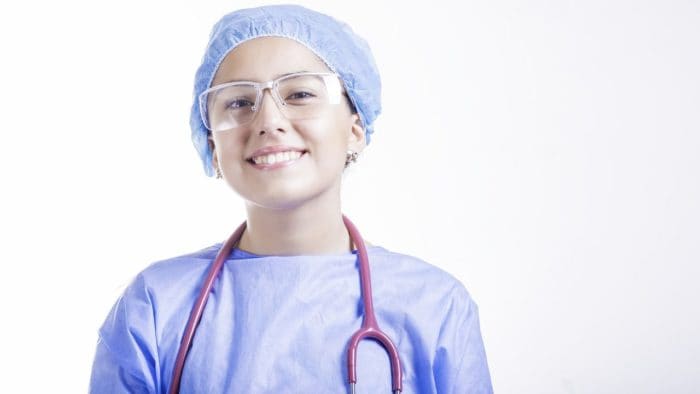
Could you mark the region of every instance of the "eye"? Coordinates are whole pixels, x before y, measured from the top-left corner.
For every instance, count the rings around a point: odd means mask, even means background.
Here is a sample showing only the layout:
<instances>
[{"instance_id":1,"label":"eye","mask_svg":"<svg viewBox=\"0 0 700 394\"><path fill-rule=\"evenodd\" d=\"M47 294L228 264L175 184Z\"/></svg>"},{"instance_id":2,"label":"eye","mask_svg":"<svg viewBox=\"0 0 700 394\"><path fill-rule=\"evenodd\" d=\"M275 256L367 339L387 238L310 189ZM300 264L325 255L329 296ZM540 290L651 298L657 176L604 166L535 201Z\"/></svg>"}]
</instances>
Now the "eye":
<instances>
[{"instance_id":1,"label":"eye","mask_svg":"<svg viewBox=\"0 0 700 394\"><path fill-rule=\"evenodd\" d=\"M313 98L316 96L315 95L309 92L305 91L297 91L299 92L295 92L290 95L285 99L286 101L291 100L301 100L306 99Z\"/></svg>"},{"instance_id":2,"label":"eye","mask_svg":"<svg viewBox=\"0 0 700 394\"><path fill-rule=\"evenodd\" d=\"M243 98L239 99L234 99L227 102L226 107L227 109L231 109L234 110L243 108L253 106L254 104L251 100Z\"/></svg>"}]
</instances>

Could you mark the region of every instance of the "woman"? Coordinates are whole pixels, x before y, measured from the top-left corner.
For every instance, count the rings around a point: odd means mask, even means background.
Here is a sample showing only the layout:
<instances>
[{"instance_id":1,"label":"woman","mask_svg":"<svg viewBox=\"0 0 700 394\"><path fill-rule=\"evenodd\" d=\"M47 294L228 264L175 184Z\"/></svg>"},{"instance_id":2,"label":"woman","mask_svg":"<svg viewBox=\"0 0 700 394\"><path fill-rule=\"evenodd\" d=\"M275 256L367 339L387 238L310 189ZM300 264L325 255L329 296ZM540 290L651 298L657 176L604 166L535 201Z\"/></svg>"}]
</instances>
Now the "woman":
<instances>
[{"instance_id":1,"label":"woman","mask_svg":"<svg viewBox=\"0 0 700 394\"><path fill-rule=\"evenodd\" d=\"M182 393L260 393L273 392L338 393L347 391L349 374L345 367L349 340L363 322L364 309L358 277L359 239L352 240L341 213L340 192L343 169L352 163L369 141L373 122L380 111L380 80L370 49L349 27L332 18L297 6L270 6L238 11L225 16L214 28L202 65L197 72L192 119L193 139L209 175L215 173L244 199L247 215L245 230L218 273L190 347L179 383L174 382L178 353L192 307L221 244L187 255L155 263L139 274L118 300L101 329L89 390L95 393L128 392L166 393L177 383ZM491 393L492 389L479 327L477 307L461 284L450 275L422 261L367 244L377 322L397 348L401 363L403 393ZM386 350L376 341L363 341L357 354L357 393L392 392L392 375Z\"/></svg>"}]
</instances>

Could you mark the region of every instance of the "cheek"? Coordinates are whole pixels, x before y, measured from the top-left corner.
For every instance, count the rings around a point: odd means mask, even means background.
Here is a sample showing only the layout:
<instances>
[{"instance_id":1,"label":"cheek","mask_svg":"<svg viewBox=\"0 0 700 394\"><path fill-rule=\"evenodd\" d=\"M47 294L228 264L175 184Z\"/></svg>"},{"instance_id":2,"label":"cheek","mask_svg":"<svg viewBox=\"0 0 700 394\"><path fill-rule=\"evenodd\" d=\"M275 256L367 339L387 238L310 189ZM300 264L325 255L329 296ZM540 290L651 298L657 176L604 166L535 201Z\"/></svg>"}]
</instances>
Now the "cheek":
<instances>
[{"instance_id":1,"label":"cheek","mask_svg":"<svg viewBox=\"0 0 700 394\"><path fill-rule=\"evenodd\" d=\"M327 149L338 149L339 145L344 152L352 125L348 117L339 116L338 114L329 114L329 116L320 118L303 120L295 123L295 127L306 140L310 143L316 144Z\"/></svg>"},{"instance_id":2,"label":"cheek","mask_svg":"<svg viewBox=\"0 0 700 394\"><path fill-rule=\"evenodd\" d=\"M244 141L234 133L223 132L214 137L214 141L218 157L220 162L227 162L242 155L242 149Z\"/></svg>"}]
</instances>

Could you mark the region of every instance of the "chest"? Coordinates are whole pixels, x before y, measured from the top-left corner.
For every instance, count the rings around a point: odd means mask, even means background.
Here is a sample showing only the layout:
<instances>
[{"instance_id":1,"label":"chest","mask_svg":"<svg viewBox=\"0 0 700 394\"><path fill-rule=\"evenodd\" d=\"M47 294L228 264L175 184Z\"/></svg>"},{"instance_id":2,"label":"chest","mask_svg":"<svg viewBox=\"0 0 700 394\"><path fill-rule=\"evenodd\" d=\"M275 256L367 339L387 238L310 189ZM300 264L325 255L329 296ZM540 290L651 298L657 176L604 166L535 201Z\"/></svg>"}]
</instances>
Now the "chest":
<instances>
[{"instance_id":1,"label":"chest","mask_svg":"<svg viewBox=\"0 0 700 394\"><path fill-rule=\"evenodd\" d=\"M231 393L313 392L334 393L348 393L347 346L352 334L362 325L363 311L357 275L335 275L328 277L317 277L289 272L283 277L271 272L254 273L245 275L224 275L210 296L189 352L182 379L182 392ZM392 297L384 297L380 287L375 294L375 311L380 326L394 342L398 349L402 362L404 393L430 393L433 386L431 369L434 352L428 331L419 329L420 321L407 314L404 306L392 304ZM356 393L391 393L390 363L386 352L380 344L371 340L364 340L358 346Z\"/></svg>"}]
</instances>

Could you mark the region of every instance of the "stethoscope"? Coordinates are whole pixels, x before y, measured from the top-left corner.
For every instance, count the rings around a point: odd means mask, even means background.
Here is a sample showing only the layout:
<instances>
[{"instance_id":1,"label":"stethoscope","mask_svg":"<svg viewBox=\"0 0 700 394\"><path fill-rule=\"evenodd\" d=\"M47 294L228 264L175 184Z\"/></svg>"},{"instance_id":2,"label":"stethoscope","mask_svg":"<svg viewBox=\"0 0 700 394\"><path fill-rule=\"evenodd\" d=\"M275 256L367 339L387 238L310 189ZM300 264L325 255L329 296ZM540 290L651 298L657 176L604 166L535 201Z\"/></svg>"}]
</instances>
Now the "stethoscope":
<instances>
[{"instance_id":1,"label":"stethoscope","mask_svg":"<svg viewBox=\"0 0 700 394\"><path fill-rule=\"evenodd\" d=\"M361 326L353 335L349 341L347 355L347 365L348 377L351 393L355 394L357 349L360 341L367 338L376 340L384 347L388 354L390 359L392 379L392 394L402 392L402 373L400 361L397 349L390 339L378 326L374 313L372 299L370 272L367 251L363 239L354 225L344 214L342 217L351 239L357 248L360 262L359 272L361 285L361 296L364 308L363 321ZM208 272L203 285L192 309L178 352L173 371L169 394L178 394L185 360L191 346L192 340L201 317L214 282L235 245L237 245L246 227L246 222L243 222L222 246Z\"/></svg>"}]
</instances>

